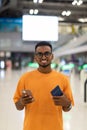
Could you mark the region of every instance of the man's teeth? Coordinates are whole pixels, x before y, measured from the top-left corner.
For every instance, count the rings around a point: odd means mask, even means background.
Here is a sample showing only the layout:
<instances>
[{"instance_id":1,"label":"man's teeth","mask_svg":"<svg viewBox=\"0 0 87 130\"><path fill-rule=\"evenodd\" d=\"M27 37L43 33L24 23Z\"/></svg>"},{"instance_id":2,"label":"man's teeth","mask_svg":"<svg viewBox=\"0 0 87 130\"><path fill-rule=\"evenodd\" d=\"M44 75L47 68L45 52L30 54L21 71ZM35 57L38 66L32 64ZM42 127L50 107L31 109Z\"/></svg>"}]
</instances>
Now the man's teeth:
<instances>
[{"instance_id":1,"label":"man's teeth","mask_svg":"<svg viewBox=\"0 0 87 130\"><path fill-rule=\"evenodd\" d=\"M46 60L42 60L42 63L46 63Z\"/></svg>"}]
</instances>

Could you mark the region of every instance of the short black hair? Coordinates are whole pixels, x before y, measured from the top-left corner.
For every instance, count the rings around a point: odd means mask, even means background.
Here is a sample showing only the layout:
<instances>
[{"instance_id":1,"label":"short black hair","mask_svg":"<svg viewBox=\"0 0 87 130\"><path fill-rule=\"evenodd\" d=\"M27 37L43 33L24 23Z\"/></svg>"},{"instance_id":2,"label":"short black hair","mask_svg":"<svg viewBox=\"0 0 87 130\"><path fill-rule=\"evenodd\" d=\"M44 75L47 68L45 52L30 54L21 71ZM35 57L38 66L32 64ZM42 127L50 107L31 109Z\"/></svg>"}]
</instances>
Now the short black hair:
<instances>
[{"instance_id":1,"label":"short black hair","mask_svg":"<svg viewBox=\"0 0 87 130\"><path fill-rule=\"evenodd\" d=\"M38 42L35 47L35 52L38 46L49 46L51 49L52 52L52 46L49 42L45 41L40 41L42 42Z\"/></svg>"}]
</instances>

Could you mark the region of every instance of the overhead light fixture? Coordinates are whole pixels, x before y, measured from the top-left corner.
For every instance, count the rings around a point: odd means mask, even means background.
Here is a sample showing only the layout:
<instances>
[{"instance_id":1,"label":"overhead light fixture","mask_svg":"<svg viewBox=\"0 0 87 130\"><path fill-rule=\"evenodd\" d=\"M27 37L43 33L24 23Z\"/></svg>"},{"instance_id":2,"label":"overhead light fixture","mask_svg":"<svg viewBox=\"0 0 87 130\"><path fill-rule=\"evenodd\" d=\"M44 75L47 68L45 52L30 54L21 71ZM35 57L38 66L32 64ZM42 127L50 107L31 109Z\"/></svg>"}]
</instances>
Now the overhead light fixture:
<instances>
[{"instance_id":1,"label":"overhead light fixture","mask_svg":"<svg viewBox=\"0 0 87 130\"><path fill-rule=\"evenodd\" d=\"M38 14L38 9L35 9L34 12L34 14Z\"/></svg>"},{"instance_id":2,"label":"overhead light fixture","mask_svg":"<svg viewBox=\"0 0 87 130\"><path fill-rule=\"evenodd\" d=\"M72 5L76 5L77 4L77 0L74 0L72 3Z\"/></svg>"},{"instance_id":3,"label":"overhead light fixture","mask_svg":"<svg viewBox=\"0 0 87 130\"><path fill-rule=\"evenodd\" d=\"M81 0L75 0L72 2L72 6L73 5L81 6L79 5L83 4L83 1Z\"/></svg>"},{"instance_id":4,"label":"overhead light fixture","mask_svg":"<svg viewBox=\"0 0 87 130\"><path fill-rule=\"evenodd\" d=\"M37 2L42 3L43 3L43 0L40 0Z\"/></svg>"},{"instance_id":5,"label":"overhead light fixture","mask_svg":"<svg viewBox=\"0 0 87 130\"><path fill-rule=\"evenodd\" d=\"M39 1L37 0L33 0L33 3L37 3Z\"/></svg>"},{"instance_id":6,"label":"overhead light fixture","mask_svg":"<svg viewBox=\"0 0 87 130\"><path fill-rule=\"evenodd\" d=\"M29 12L29 14L32 14L30 15L34 14L38 14L38 9L30 9Z\"/></svg>"},{"instance_id":7,"label":"overhead light fixture","mask_svg":"<svg viewBox=\"0 0 87 130\"><path fill-rule=\"evenodd\" d=\"M79 6L84 2L81 0L79 0L77 3L78 7Z\"/></svg>"},{"instance_id":8,"label":"overhead light fixture","mask_svg":"<svg viewBox=\"0 0 87 130\"><path fill-rule=\"evenodd\" d=\"M71 13L72 12L68 10L66 13L66 16L70 16Z\"/></svg>"},{"instance_id":9,"label":"overhead light fixture","mask_svg":"<svg viewBox=\"0 0 87 130\"><path fill-rule=\"evenodd\" d=\"M31 8L29 11L29 15L30 13L32 15L34 12L33 8L32 10Z\"/></svg>"},{"instance_id":10,"label":"overhead light fixture","mask_svg":"<svg viewBox=\"0 0 87 130\"><path fill-rule=\"evenodd\" d=\"M63 11L62 14L64 16L70 16L71 15L71 11L67 10L69 11Z\"/></svg>"},{"instance_id":11,"label":"overhead light fixture","mask_svg":"<svg viewBox=\"0 0 87 130\"><path fill-rule=\"evenodd\" d=\"M66 15L66 11L63 11L62 14L64 17Z\"/></svg>"},{"instance_id":12,"label":"overhead light fixture","mask_svg":"<svg viewBox=\"0 0 87 130\"><path fill-rule=\"evenodd\" d=\"M33 0L33 3L43 3L43 0Z\"/></svg>"},{"instance_id":13,"label":"overhead light fixture","mask_svg":"<svg viewBox=\"0 0 87 130\"><path fill-rule=\"evenodd\" d=\"M87 22L87 18L79 18L78 21L83 23Z\"/></svg>"},{"instance_id":14,"label":"overhead light fixture","mask_svg":"<svg viewBox=\"0 0 87 130\"><path fill-rule=\"evenodd\" d=\"M64 18L60 17L58 17L59 22L60 21L64 21Z\"/></svg>"}]
</instances>

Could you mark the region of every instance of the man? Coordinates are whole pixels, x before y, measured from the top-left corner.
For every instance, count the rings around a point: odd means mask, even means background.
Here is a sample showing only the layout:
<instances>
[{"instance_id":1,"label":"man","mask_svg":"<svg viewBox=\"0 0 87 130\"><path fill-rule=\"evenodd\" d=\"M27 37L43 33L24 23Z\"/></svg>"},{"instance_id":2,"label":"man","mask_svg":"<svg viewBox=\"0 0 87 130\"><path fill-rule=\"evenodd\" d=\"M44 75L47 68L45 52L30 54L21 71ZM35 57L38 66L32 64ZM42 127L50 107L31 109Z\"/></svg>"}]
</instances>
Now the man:
<instances>
[{"instance_id":1,"label":"man","mask_svg":"<svg viewBox=\"0 0 87 130\"><path fill-rule=\"evenodd\" d=\"M19 110L23 110L25 107L24 129L23 127L23 130L63 130L63 126L62 111L66 111L65 112L70 110L72 105L74 105L73 97L72 94L69 82L66 76L62 74L59 72L57 72L51 68L51 62L53 58L52 49L51 43L50 45L49 42L43 41L41 42L39 42L35 47L35 60L39 65L39 67L37 69L30 72L27 72L21 76L20 80L19 80L17 88L13 98L17 109ZM62 96L53 96L52 97L51 92L57 85L59 85L61 90L62 90L63 94Z\"/></svg>"}]
</instances>

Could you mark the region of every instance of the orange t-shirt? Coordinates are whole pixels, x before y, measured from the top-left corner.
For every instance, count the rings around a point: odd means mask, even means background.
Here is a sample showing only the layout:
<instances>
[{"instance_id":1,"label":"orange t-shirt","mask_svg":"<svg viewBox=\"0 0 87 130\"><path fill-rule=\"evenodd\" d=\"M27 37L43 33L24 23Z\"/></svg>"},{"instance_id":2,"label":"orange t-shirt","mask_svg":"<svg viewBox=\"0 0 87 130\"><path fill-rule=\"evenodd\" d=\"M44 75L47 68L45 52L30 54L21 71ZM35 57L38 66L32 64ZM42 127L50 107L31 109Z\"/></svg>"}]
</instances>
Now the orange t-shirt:
<instances>
[{"instance_id":1,"label":"orange t-shirt","mask_svg":"<svg viewBox=\"0 0 87 130\"><path fill-rule=\"evenodd\" d=\"M29 104L25 106L25 112L24 125L24 129L22 130L63 130L63 126L62 111L62 107L60 106L56 106L54 103L50 91L57 85L59 85L61 89L67 96L71 101L73 106L74 102L73 98L72 93L69 82L66 76L54 70L50 73L47 74L41 73L37 70L33 70L35 71L28 72L23 75L20 79L18 83L18 85L13 99L16 103L19 99L21 95L22 90L25 89L30 89L33 94L35 100L34 102Z\"/></svg>"}]
</instances>

